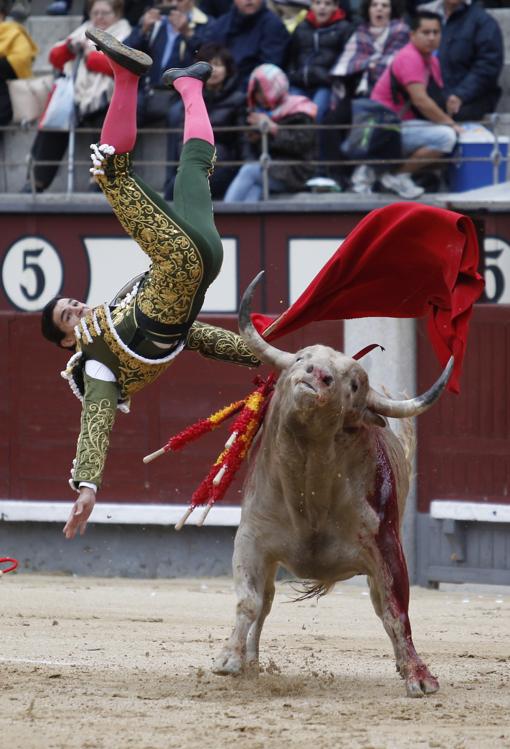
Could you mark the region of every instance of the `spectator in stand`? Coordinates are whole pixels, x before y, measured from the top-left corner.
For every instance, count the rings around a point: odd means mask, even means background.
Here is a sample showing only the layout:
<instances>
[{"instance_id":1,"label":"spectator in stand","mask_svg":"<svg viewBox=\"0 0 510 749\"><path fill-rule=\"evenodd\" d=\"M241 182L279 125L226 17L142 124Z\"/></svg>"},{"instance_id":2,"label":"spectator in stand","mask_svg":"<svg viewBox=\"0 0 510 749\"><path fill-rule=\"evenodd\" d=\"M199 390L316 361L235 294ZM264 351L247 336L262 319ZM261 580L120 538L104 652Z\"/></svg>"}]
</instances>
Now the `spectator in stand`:
<instances>
[{"instance_id":1,"label":"spectator in stand","mask_svg":"<svg viewBox=\"0 0 510 749\"><path fill-rule=\"evenodd\" d=\"M350 102L352 98L370 96L374 86L396 54L401 49L409 42L409 27L401 18L402 13L399 0L363 0L360 10L363 21L349 39L342 53L331 71L336 105L328 117L328 124L349 124L351 117ZM354 191L360 193L370 193L376 178L376 172L368 165L362 165L355 168L351 177L351 184ZM339 145L343 139L342 135L338 138L338 131L329 131L325 137L325 152L330 159L338 159Z\"/></svg>"},{"instance_id":2,"label":"spectator in stand","mask_svg":"<svg viewBox=\"0 0 510 749\"><path fill-rule=\"evenodd\" d=\"M310 0L267 0L268 8L280 18L284 24L288 32L292 35L298 24L304 20L310 7Z\"/></svg>"},{"instance_id":3,"label":"spectator in stand","mask_svg":"<svg viewBox=\"0 0 510 749\"><path fill-rule=\"evenodd\" d=\"M302 22L306 17L306 15L310 8L310 0L268 0L268 7L280 17L290 34L293 34L298 24ZM338 7L344 11L346 20L352 22L351 13L351 5L350 0L338 0Z\"/></svg>"},{"instance_id":4,"label":"spectator in stand","mask_svg":"<svg viewBox=\"0 0 510 749\"><path fill-rule=\"evenodd\" d=\"M361 11L363 21L349 39L343 51L331 71L337 87L353 96L369 96L375 84L397 52L409 42L409 27L401 18L401 9L398 0L363 0Z\"/></svg>"},{"instance_id":5,"label":"spectator in stand","mask_svg":"<svg viewBox=\"0 0 510 749\"><path fill-rule=\"evenodd\" d=\"M170 93L162 82L162 74L168 67L186 67L194 62L194 54L200 43L200 37L209 22L209 18L196 6L194 0L163 0L163 2L148 9L141 18L139 24L124 41L127 46L147 53L153 59L153 64L147 76L140 83L138 103L138 126L142 126L157 123L165 124L170 104Z\"/></svg>"},{"instance_id":6,"label":"spectator in stand","mask_svg":"<svg viewBox=\"0 0 510 749\"><path fill-rule=\"evenodd\" d=\"M314 167L307 162L315 156L315 133L312 127L302 127L294 129L286 129L288 125L311 126L316 119L317 105L305 96L289 95L289 81L284 71L272 64L264 64L257 67L250 76L247 95L249 112L247 120L249 125L268 128L269 154L271 158L284 160L301 161L294 165L275 165L269 167L269 187L271 192L296 192L303 189L307 180L313 175ZM242 166L227 191L224 199L225 203L242 202L255 202L261 199L263 191L263 175L260 161L251 161ZM261 151L261 131L251 131L247 137L250 145L250 154L252 158L259 158Z\"/></svg>"},{"instance_id":7,"label":"spectator in stand","mask_svg":"<svg viewBox=\"0 0 510 749\"><path fill-rule=\"evenodd\" d=\"M230 10L208 25L202 38L202 42L214 41L227 47L231 52L240 76L241 86L246 90L251 72L258 66L264 63L271 63L283 69L290 36L283 23L278 16L267 8L264 0L234 0Z\"/></svg>"},{"instance_id":8,"label":"spectator in stand","mask_svg":"<svg viewBox=\"0 0 510 749\"><path fill-rule=\"evenodd\" d=\"M497 21L475 0L434 0L420 6L420 9L436 12L442 17L443 23L441 42L439 49L439 57L445 90L447 112L457 121L480 120L487 114L495 111L501 92L498 82L504 63L504 48L501 30Z\"/></svg>"},{"instance_id":9,"label":"spectator in stand","mask_svg":"<svg viewBox=\"0 0 510 749\"><path fill-rule=\"evenodd\" d=\"M405 162L396 173L386 172L382 175L380 181L383 187L407 199L417 198L425 191L413 181L411 175L438 161L442 156L451 153L455 145L460 128L451 117L435 102L445 101L442 92L443 85L439 63L434 53L439 46L441 34L441 18L436 14L426 11L420 11L412 18L410 42L398 52L390 66L385 71L373 89L371 98L397 113L402 119L401 130L402 152Z\"/></svg>"},{"instance_id":10,"label":"spectator in stand","mask_svg":"<svg viewBox=\"0 0 510 749\"><path fill-rule=\"evenodd\" d=\"M123 7L123 0L91 0L89 11L90 20L82 24L64 41L56 44L50 51L49 60L54 67L66 74L74 77L74 94L78 124L87 127L100 126L113 90L113 74L107 59L85 36L85 31L92 26L104 30L121 40L129 34L131 28L128 22L122 17ZM32 146L31 157L33 164L33 178L36 191L41 193L52 183L68 145L69 135L67 131L39 130ZM21 191L29 192L33 189L28 181ZM37 163L45 161L56 162L52 164Z\"/></svg>"},{"instance_id":11,"label":"spectator in stand","mask_svg":"<svg viewBox=\"0 0 510 749\"><path fill-rule=\"evenodd\" d=\"M286 69L290 84L291 94L301 94L306 96L317 104L317 122L321 123L330 106L331 92L331 80L330 69L338 54L342 52L352 30L351 24L347 21L345 12L338 7L337 0L311 0L311 6L305 18L296 28L291 38Z\"/></svg>"},{"instance_id":12,"label":"spectator in stand","mask_svg":"<svg viewBox=\"0 0 510 749\"><path fill-rule=\"evenodd\" d=\"M204 44L198 51L195 59L211 63L212 69L211 75L204 85L203 96L211 124L214 130L217 163L209 181L213 199L218 200L223 198L226 190L236 173L238 168L234 166L222 166L221 161L239 161L242 157L240 132L220 132L217 128L246 125L246 97L239 87L239 81L231 53L226 47L213 43ZM168 124L171 128L182 127L184 122L184 110L179 96L178 101L173 101L169 109ZM182 134L170 133L168 137L167 161L178 161L182 146ZM173 193L176 174L176 166L168 166L164 198L169 201L173 200Z\"/></svg>"},{"instance_id":13,"label":"spectator in stand","mask_svg":"<svg viewBox=\"0 0 510 749\"><path fill-rule=\"evenodd\" d=\"M32 76L32 64L38 51L37 46L24 27L15 21L6 20L8 7L6 2L1 1L0 6L0 125L7 125L12 119L12 109L7 82L9 80L28 78Z\"/></svg>"}]
</instances>

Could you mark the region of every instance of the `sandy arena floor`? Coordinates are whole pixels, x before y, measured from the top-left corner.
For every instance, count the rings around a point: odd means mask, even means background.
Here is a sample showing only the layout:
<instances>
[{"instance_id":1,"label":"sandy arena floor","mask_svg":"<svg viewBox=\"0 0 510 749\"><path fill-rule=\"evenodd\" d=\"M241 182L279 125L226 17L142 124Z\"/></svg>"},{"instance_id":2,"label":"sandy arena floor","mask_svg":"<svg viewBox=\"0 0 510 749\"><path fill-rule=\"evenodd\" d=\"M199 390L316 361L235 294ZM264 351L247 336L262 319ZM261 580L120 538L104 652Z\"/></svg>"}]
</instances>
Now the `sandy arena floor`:
<instances>
[{"instance_id":1,"label":"sandy arena floor","mask_svg":"<svg viewBox=\"0 0 510 749\"><path fill-rule=\"evenodd\" d=\"M390 643L372 609L365 585L340 584L329 596L317 602L290 603L289 585L281 584L262 637L260 677L234 679L212 675L210 665L231 628L235 604L232 583L229 579L140 581L68 578L9 574L0 580L0 749L116 749L221 748L233 745L242 749L276 748L323 749L398 749L430 747L446 749L502 749L510 746L510 589L461 587L435 591L413 588L411 598L411 618L416 647L441 682L441 692L421 700L406 698L403 684L395 672Z\"/></svg>"}]
</instances>

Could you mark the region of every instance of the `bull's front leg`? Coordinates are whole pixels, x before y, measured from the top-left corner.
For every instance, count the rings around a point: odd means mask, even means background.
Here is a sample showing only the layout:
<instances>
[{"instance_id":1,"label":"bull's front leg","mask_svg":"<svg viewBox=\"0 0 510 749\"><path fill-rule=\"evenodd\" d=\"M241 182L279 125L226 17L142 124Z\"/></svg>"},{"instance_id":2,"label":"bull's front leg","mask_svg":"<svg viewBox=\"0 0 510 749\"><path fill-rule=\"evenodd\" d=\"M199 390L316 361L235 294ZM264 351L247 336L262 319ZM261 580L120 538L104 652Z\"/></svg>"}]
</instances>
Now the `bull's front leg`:
<instances>
[{"instance_id":1,"label":"bull's front leg","mask_svg":"<svg viewBox=\"0 0 510 749\"><path fill-rule=\"evenodd\" d=\"M233 563L234 582L237 597L236 620L232 634L213 665L214 673L222 675L238 675L247 665L254 666L258 665L258 646L263 623L270 610L274 594L274 577L275 567L265 559L264 553L258 546L255 537L241 526L236 536L234 548ZM273 580L267 584L272 572Z\"/></svg>"},{"instance_id":2,"label":"bull's front leg","mask_svg":"<svg viewBox=\"0 0 510 749\"><path fill-rule=\"evenodd\" d=\"M421 697L426 694L435 692L440 688L437 678L431 674L428 668L416 652L412 639L411 628L408 612L409 600L409 581L406 562L397 529L389 525L380 529L378 535L374 538L371 551L372 561L372 574L368 577L372 603L377 614L381 619L394 647L397 669L405 682L408 697Z\"/></svg>"},{"instance_id":3,"label":"bull's front leg","mask_svg":"<svg viewBox=\"0 0 510 749\"><path fill-rule=\"evenodd\" d=\"M247 640L246 664L249 666L257 667L259 662L259 648L260 638L264 622L271 609L275 593L275 577L277 568L277 564L271 564L267 566L263 597L263 601L261 610L249 630Z\"/></svg>"}]
</instances>

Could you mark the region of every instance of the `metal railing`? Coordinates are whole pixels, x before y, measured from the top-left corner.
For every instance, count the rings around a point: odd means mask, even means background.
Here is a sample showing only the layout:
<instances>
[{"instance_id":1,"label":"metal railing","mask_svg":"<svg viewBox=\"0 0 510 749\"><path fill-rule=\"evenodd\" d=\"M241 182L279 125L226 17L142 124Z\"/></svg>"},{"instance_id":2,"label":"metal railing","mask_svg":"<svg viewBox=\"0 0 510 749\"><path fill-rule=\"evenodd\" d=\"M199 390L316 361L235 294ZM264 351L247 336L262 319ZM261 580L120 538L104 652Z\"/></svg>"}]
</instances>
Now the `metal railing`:
<instances>
[{"instance_id":1,"label":"metal railing","mask_svg":"<svg viewBox=\"0 0 510 749\"><path fill-rule=\"evenodd\" d=\"M282 160L272 159L269 152L269 135L267 126L257 127L219 127L214 131L218 134L223 133L242 134L251 131L259 131L261 135L259 161L262 170L263 200L271 199L269 179L271 166L281 165L288 166L307 164L318 174L322 168L326 173L329 167L351 167L368 162L345 157L336 159ZM501 123L498 114L493 114L478 124L483 125L494 134L494 142L490 154L486 156L466 156L458 155L440 158L440 164L471 162L490 162L492 166L492 182L495 186L500 180L500 166L506 158L501 148ZM77 169L84 169L88 172L91 161L76 158L76 140L78 136L87 135L97 138L98 128L76 127L69 132L68 154L65 160L67 176L65 194L69 196L75 193L75 178ZM5 158L0 161L6 185L8 171L23 166L27 169L27 180L31 186L34 199L37 195L34 173L35 161L28 155L22 162L9 160ZM326 130L344 133L356 127L363 128L367 125L288 125L280 127L290 130L313 129L317 134ZM147 127L139 130L139 137L156 136L165 136L171 134L182 134L182 128ZM137 158L135 150L136 167L157 167L177 166L178 162L164 159L148 160ZM408 159L370 159L369 164L377 168L393 167L403 163ZM36 125L17 126L1 126L0 133L27 132L37 133ZM240 167L245 161L218 161L216 166L225 166ZM63 163L54 161L37 161L37 165L49 165ZM384 129L385 125L373 125Z\"/></svg>"}]
</instances>

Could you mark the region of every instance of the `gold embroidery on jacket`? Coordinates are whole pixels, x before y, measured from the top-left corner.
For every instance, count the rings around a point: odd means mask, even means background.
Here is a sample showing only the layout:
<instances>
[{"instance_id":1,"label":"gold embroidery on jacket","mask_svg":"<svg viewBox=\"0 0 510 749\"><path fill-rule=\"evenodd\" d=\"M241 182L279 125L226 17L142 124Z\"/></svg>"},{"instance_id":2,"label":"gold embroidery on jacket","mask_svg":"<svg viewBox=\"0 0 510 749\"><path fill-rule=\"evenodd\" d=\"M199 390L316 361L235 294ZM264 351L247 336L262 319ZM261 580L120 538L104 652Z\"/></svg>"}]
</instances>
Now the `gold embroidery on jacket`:
<instances>
[{"instance_id":1,"label":"gold embroidery on jacket","mask_svg":"<svg viewBox=\"0 0 510 749\"><path fill-rule=\"evenodd\" d=\"M118 383L122 398L127 398L154 381L169 365L170 361L160 362L156 360L149 362L143 361L136 357L124 346L119 342L108 324L104 307L98 310L97 316L103 333L104 340L108 347L117 358L119 363ZM128 308L122 311L128 313ZM134 304L133 300L130 305Z\"/></svg>"},{"instance_id":2,"label":"gold embroidery on jacket","mask_svg":"<svg viewBox=\"0 0 510 749\"><path fill-rule=\"evenodd\" d=\"M189 331L186 343L186 348L198 351L204 356L254 367L261 363L252 353L238 334L213 326L195 321Z\"/></svg>"},{"instance_id":3,"label":"gold embroidery on jacket","mask_svg":"<svg viewBox=\"0 0 510 749\"><path fill-rule=\"evenodd\" d=\"M99 181L106 196L124 229L140 246L151 259L153 264L137 296L137 306L147 317L164 324L181 324L186 322L196 294L204 275L203 261L195 243L163 209L149 197L132 176L130 154L118 154L105 160L104 168L105 174Z\"/></svg>"},{"instance_id":4,"label":"gold embroidery on jacket","mask_svg":"<svg viewBox=\"0 0 510 749\"><path fill-rule=\"evenodd\" d=\"M112 428L115 416L115 408L106 397L98 402L88 403L84 408L82 424L82 437L78 446L78 467L73 476L75 482L99 480L102 475L109 445L110 432Z\"/></svg>"}]
</instances>

